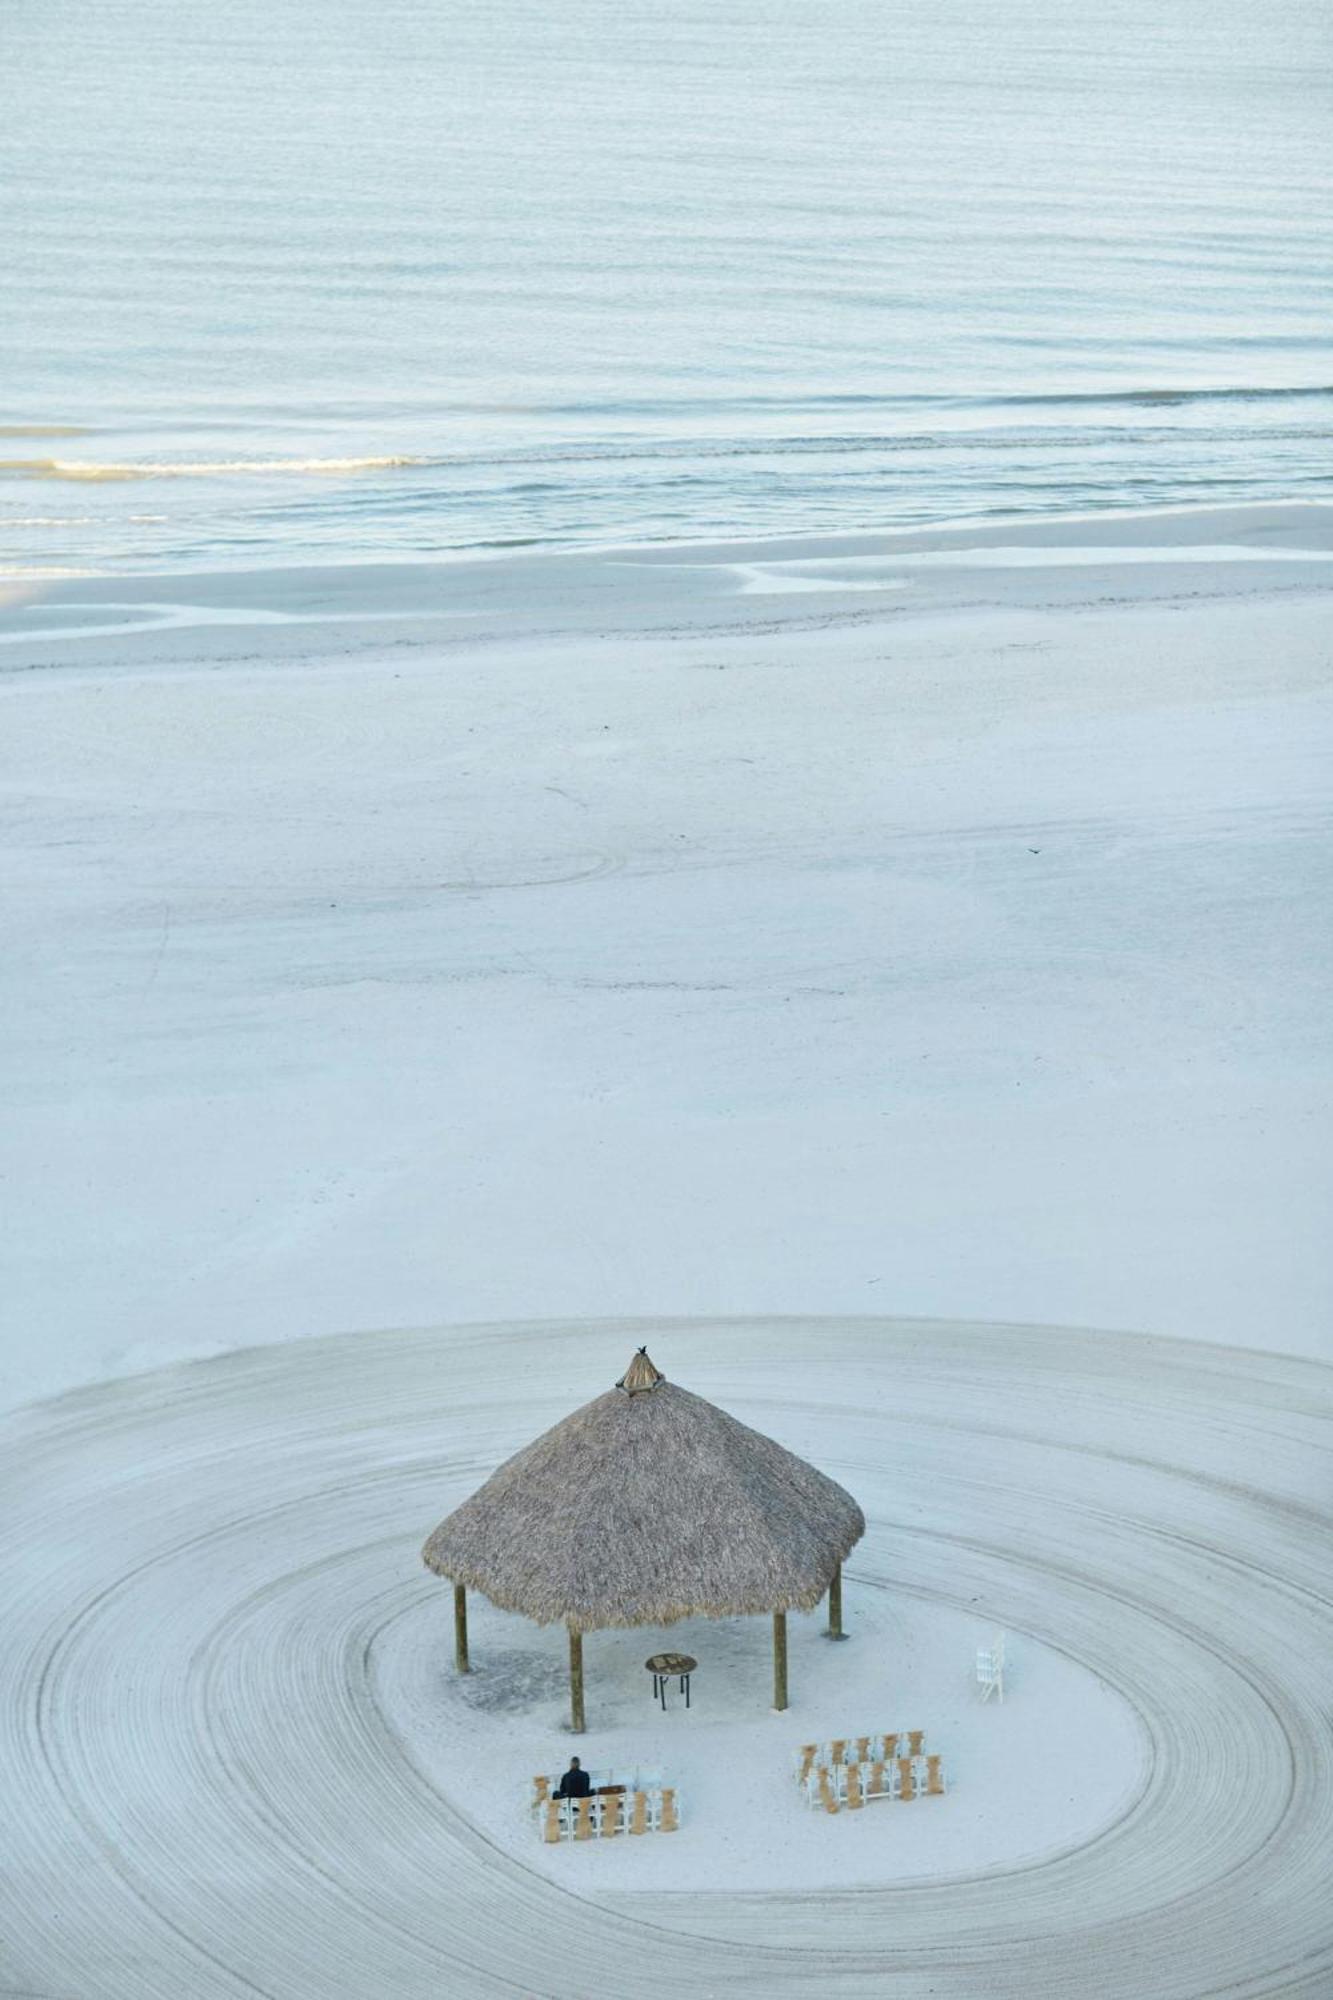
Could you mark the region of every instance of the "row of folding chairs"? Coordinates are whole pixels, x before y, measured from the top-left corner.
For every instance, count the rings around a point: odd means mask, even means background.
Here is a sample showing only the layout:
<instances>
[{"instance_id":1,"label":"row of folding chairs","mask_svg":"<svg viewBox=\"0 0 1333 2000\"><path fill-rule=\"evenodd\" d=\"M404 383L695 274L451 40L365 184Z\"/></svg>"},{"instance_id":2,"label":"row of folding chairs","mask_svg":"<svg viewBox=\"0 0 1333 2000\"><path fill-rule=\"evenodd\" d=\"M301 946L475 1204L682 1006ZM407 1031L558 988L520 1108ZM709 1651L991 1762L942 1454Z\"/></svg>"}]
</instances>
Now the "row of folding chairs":
<instances>
[{"instance_id":1,"label":"row of folding chairs","mask_svg":"<svg viewBox=\"0 0 1333 2000\"><path fill-rule=\"evenodd\" d=\"M643 1789L570 1800L547 1799L538 1816L542 1841L553 1844L566 1839L581 1840L674 1831L680 1826L680 1801L677 1789L659 1787L649 1791Z\"/></svg>"},{"instance_id":2,"label":"row of folding chairs","mask_svg":"<svg viewBox=\"0 0 1333 2000\"><path fill-rule=\"evenodd\" d=\"M802 1787L808 1806L831 1813L845 1809L856 1810L874 1798L909 1801L925 1796L943 1796L946 1789L942 1757L932 1754L836 1765L818 1764L805 1779Z\"/></svg>"},{"instance_id":3,"label":"row of folding chairs","mask_svg":"<svg viewBox=\"0 0 1333 2000\"><path fill-rule=\"evenodd\" d=\"M588 1774L593 1793L609 1787L628 1793L639 1791L650 1792L661 1789L662 1775L660 1771L643 1767L633 1767L620 1770L593 1771ZM560 1783L558 1776L539 1775L533 1777L530 1803L533 1808L540 1808L548 1802Z\"/></svg>"},{"instance_id":4,"label":"row of folding chairs","mask_svg":"<svg viewBox=\"0 0 1333 2000\"><path fill-rule=\"evenodd\" d=\"M845 1764L891 1762L901 1757L915 1757L923 1754L925 1733L922 1729L855 1736L800 1746L795 1758L797 1781L803 1783L817 1766L841 1767Z\"/></svg>"}]
</instances>

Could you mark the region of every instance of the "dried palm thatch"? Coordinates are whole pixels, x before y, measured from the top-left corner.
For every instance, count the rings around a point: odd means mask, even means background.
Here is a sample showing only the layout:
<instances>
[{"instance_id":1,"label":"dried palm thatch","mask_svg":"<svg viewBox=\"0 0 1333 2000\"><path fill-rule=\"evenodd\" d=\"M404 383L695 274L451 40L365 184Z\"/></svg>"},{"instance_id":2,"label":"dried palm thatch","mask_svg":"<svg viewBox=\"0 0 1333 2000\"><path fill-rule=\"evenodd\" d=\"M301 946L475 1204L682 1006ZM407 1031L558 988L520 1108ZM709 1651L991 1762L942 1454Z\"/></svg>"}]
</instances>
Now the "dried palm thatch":
<instances>
[{"instance_id":1,"label":"dried palm thatch","mask_svg":"<svg viewBox=\"0 0 1333 2000\"><path fill-rule=\"evenodd\" d=\"M574 1631L667 1624L689 1616L715 1617L813 1608L866 1527L861 1509L844 1489L778 1444L660 1375L642 1349L617 1387L584 1406L505 1462L488 1481L433 1532L422 1551L428 1568L544 1625L561 1620Z\"/></svg>"}]
</instances>

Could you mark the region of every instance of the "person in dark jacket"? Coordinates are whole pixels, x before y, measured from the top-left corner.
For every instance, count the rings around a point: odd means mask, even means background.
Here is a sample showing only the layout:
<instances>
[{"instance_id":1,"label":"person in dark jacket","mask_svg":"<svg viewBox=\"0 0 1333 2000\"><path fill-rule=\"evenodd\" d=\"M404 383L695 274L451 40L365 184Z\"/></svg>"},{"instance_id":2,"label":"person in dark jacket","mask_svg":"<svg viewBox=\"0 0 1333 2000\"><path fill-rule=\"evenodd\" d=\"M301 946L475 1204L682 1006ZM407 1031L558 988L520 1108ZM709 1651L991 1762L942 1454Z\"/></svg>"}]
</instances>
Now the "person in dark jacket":
<instances>
[{"instance_id":1,"label":"person in dark jacket","mask_svg":"<svg viewBox=\"0 0 1333 2000\"><path fill-rule=\"evenodd\" d=\"M589 1796L592 1790L590 1776L582 1768L578 1757L573 1757L569 1768L563 1775L554 1796L558 1798L581 1798Z\"/></svg>"}]
</instances>

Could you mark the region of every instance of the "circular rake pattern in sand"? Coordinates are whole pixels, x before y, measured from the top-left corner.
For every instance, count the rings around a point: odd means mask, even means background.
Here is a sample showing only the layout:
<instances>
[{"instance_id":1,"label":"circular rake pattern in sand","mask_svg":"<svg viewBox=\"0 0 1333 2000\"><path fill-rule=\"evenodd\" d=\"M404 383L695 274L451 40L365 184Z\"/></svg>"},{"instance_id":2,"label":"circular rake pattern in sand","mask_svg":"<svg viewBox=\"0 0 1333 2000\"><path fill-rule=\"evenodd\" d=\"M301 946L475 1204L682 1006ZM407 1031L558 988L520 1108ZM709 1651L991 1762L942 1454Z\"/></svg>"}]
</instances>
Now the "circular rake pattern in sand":
<instances>
[{"instance_id":1,"label":"circular rake pattern in sand","mask_svg":"<svg viewBox=\"0 0 1333 2000\"><path fill-rule=\"evenodd\" d=\"M1328 1370L1253 1352L1049 1329L847 1320L490 1327L346 1337L249 1352L78 1393L7 1419L1 1735L7 1804L0 1839L0 1990L61 2000L364 1999L368 1996L829 1995L1197 2000L1206 1995L1326 1996L1333 1987L1333 1587ZM1134 1706L1150 1746L1143 1784L1119 1816L1087 1841L1005 1869L847 1891L574 1895L496 1846L420 1766L376 1696L375 1648L439 1584L418 1567L422 1529L621 1362L627 1341L648 1338L688 1384L813 1457L861 1497L871 1526L848 1571L853 1582L973 1606L1096 1669Z\"/></svg>"}]
</instances>

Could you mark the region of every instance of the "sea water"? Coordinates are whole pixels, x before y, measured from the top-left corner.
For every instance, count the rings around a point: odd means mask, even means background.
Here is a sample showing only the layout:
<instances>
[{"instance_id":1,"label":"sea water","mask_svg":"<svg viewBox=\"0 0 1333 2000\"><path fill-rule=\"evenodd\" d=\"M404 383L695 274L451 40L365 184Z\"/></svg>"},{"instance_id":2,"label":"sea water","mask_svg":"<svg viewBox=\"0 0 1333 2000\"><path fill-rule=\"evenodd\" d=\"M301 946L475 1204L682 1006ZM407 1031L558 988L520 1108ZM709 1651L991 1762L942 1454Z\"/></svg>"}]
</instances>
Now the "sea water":
<instances>
[{"instance_id":1,"label":"sea water","mask_svg":"<svg viewBox=\"0 0 1333 2000\"><path fill-rule=\"evenodd\" d=\"M537 0L5 0L0 24L0 570L158 570L429 557L467 548L840 531L937 520L1333 495L1327 177L1333 121L1328 0Z\"/></svg>"}]
</instances>

